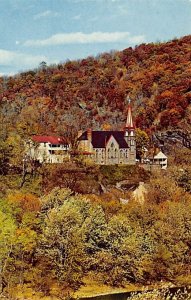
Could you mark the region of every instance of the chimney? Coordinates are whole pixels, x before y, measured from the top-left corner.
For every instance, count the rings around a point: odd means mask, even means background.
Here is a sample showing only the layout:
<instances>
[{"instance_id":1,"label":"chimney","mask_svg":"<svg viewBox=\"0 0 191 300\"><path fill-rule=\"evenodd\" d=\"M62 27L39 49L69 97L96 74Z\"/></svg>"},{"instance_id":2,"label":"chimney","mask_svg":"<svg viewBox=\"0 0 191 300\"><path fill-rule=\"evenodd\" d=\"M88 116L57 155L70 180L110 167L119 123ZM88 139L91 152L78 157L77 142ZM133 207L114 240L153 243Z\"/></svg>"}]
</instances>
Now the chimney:
<instances>
[{"instance_id":1,"label":"chimney","mask_svg":"<svg viewBox=\"0 0 191 300\"><path fill-rule=\"evenodd\" d=\"M89 142L92 142L92 129L90 128L88 129L87 130L87 138Z\"/></svg>"}]
</instances>

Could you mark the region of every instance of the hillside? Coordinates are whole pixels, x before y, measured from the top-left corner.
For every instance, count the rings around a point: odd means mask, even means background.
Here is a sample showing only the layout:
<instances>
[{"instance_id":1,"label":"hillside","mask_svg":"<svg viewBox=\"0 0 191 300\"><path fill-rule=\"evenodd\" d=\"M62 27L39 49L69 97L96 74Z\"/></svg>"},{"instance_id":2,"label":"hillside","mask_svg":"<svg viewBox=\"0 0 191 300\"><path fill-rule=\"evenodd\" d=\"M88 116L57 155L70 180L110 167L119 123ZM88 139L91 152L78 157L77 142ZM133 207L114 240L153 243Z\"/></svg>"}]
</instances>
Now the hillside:
<instances>
[{"instance_id":1,"label":"hillside","mask_svg":"<svg viewBox=\"0 0 191 300\"><path fill-rule=\"evenodd\" d=\"M122 51L101 54L96 57L89 57L85 59L76 61L68 61L63 64L48 66L43 61L38 69L18 74L13 77L0 77L1 127L7 130L15 131L21 136L43 133L51 133L68 134L68 138L72 139L78 129L88 126L95 128L114 128L123 126L126 114L126 106L125 96L129 93L132 100L136 125L148 131L162 130L168 128L183 128L189 131L191 126L191 35L165 43L141 44L134 49L128 48Z\"/></svg>"},{"instance_id":2,"label":"hillside","mask_svg":"<svg viewBox=\"0 0 191 300\"><path fill-rule=\"evenodd\" d=\"M48 67L43 61L38 69L19 74L13 77L0 77L0 267L0 299L72 299L125 289L129 291L142 290L142 294L135 294L128 299L168 299L174 297L180 300L190 295L191 275L191 161L190 150L182 146L187 140L182 129L189 134L191 126L191 36L165 43L142 45L119 52L105 53L98 56ZM63 135L73 142L78 130L90 126L96 129L123 128L127 110L127 104L125 98L129 94L131 98L136 125L152 133L152 141L166 147L167 140L171 147L167 170L146 171L138 165L96 165L80 156L62 164L40 164L34 160L26 159L26 142L31 134L56 134ZM161 286L175 288L172 296L172 289L160 290Z\"/></svg>"}]
</instances>

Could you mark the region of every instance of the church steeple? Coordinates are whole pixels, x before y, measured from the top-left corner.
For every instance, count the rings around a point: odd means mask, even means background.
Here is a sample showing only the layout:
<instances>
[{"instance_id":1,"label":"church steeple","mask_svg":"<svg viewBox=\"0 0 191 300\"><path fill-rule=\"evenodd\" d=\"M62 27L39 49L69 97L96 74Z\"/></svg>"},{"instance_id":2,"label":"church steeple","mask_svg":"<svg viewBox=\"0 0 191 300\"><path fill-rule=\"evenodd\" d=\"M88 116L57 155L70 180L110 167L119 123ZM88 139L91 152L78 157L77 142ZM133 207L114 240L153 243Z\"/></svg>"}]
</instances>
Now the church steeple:
<instances>
[{"instance_id":1,"label":"church steeple","mask_svg":"<svg viewBox=\"0 0 191 300\"><path fill-rule=\"evenodd\" d=\"M128 103L128 107L127 118L125 127L124 132L124 136L126 137L130 136L134 136L134 132L135 128L133 121L132 114L131 101L129 97L129 96L127 97Z\"/></svg>"},{"instance_id":2,"label":"church steeple","mask_svg":"<svg viewBox=\"0 0 191 300\"><path fill-rule=\"evenodd\" d=\"M132 116L131 101L129 97L128 98L128 110L126 124L125 129L128 130L133 129L135 128L133 122Z\"/></svg>"},{"instance_id":3,"label":"church steeple","mask_svg":"<svg viewBox=\"0 0 191 300\"><path fill-rule=\"evenodd\" d=\"M131 101L129 97L127 97L128 101L128 108L126 124L124 130L124 138L126 141L129 147L129 151L130 159L133 161L135 161L136 155L136 151L135 134L135 127L133 121L132 114Z\"/></svg>"}]
</instances>

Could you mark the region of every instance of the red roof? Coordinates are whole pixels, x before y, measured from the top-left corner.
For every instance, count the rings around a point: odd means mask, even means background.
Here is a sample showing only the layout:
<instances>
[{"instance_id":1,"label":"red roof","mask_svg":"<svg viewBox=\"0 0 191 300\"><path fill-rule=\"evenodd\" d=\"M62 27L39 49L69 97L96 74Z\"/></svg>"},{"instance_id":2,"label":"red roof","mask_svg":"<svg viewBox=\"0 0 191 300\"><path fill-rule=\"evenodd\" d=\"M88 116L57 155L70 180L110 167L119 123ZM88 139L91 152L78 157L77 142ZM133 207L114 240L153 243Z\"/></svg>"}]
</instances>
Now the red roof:
<instances>
[{"instance_id":1,"label":"red roof","mask_svg":"<svg viewBox=\"0 0 191 300\"><path fill-rule=\"evenodd\" d=\"M37 135L39 136L34 136L33 135L32 140L39 143L43 143L58 144L66 144L66 140L65 142L64 138L60 137L50 136L43 136Z\"/></svg>"}]
</instances>

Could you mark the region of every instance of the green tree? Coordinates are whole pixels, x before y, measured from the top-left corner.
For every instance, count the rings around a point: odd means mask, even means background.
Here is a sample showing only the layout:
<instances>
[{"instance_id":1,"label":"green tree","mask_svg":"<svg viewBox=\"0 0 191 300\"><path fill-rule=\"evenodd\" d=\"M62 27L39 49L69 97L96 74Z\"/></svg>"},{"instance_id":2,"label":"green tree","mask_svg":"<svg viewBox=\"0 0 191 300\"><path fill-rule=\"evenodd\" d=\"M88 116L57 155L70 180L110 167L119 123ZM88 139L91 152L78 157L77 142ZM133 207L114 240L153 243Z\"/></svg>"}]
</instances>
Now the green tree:
<instances>
[{"instance_id":1,"label":"green tree","mask_svg":"<svg viewBox=\"0 0 191 300\"><path fill-rule=\"evenodd\" d=\"M58 281L78 285L83 274L83 268L85 256L84 247L84 242L83 225L85 213L89 205L87 201L79 196L70 196L70 191L64 189L60 190L55 189L49 195L42 199L43 204L42 207L42 213L41 218L43 219L42 232L37 250L37 254L39 261L43 261L48 269L52 270L49 275L53 278L56 277Z\"/></svg>"},{"instance_id":2,"label":"green tree","mask_svg":"<svg viewBox=\"0 0 191 300\"><path fill-rule=\"evenodd\" d=\"M9 172L10 162L11 154L11 150L6 140L0 138L0 174L5 175Z\"/></svg>"},{"instance_id":3,"label":"green tree","mask_svg":"<svg viewBox=\"0 0 191 300\"><path fill-rule=\"evenodd\" d=\"M13 259L11 255L12 255L13 248L16 240L16 231L17 227L14 220L11 216L11 215L7 214L0 210L0 292L2 292L3 288L7 283L8 278L7 275L8 270L9 266Z\"/></svg>"},{"instance_id":4,"label":"green tree","mask_svg":"<svg viewBox=\"0 0 191 300\"><path fill-rule=\"evenodd\" d=\"M140 159L142 158L145 151L145 148L147 148L149 144L149 138L146 132L138 128L135 130L136 142L136 146L137 158Z\"/></svg>"}]
</instances>

